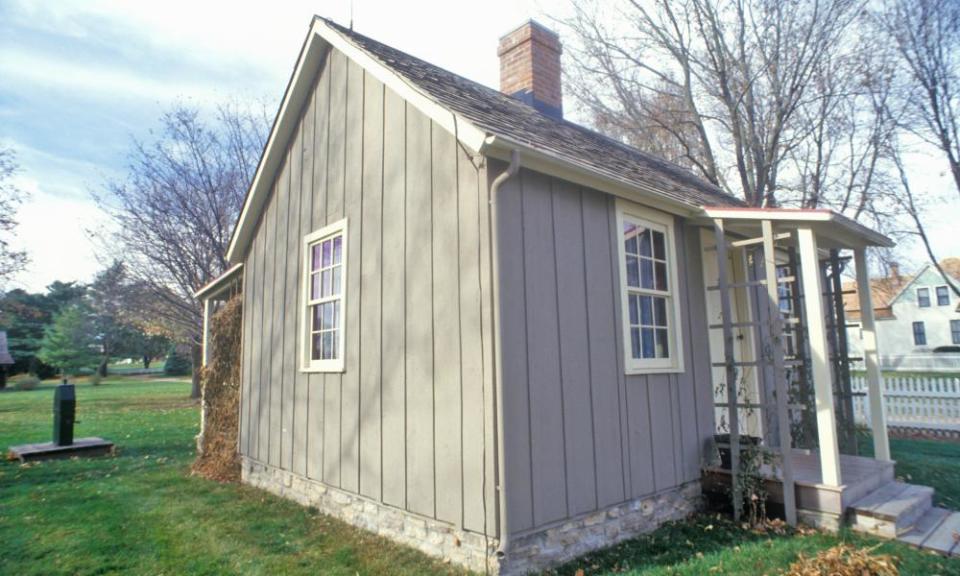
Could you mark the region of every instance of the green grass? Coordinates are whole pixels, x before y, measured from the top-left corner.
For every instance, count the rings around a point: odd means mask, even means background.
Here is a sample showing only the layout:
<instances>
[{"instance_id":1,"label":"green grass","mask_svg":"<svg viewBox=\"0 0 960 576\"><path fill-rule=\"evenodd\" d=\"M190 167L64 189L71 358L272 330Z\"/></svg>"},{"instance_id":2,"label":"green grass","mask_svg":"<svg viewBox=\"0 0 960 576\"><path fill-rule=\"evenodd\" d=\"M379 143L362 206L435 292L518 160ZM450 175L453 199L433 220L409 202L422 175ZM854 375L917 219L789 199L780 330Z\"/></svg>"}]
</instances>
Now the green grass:
<instances>
[{"instance_id":1,"label":"green grass","mask_svg":"<svg viewBox=\"0 0 960 576\"><path fill-rule=\"evenodd\" d=\"M269 494L243 486L210 482L189 475L198 418L196 405L188 399L189 382L111 378L100 386L78 385L78 436L98 435L117 442L118 455L102 459L55 461L24 466L0 462L0 574L34 575L63 574L93 575L108 574L450 574L456 571L417 552L373 536ZM584 558L556 572L574 575L581 567L586 574L777 574L795 560L798 553L811 554L842 541L872 546L901 557L902 574L960 574L960 560L948 560L904 546L849 534L759 535L744 531L717 517L705 517L666 526L654 533ZM51 427L52 382L30 392L0 392L0 446L48 440ZM910 474L931 473L930 454L939 454L944 470L937 488L954 498L958 487L948 481L947 469L960 478L960 464L955 445L894 440L894 453ZM916 454L915 464L909 464L903 453Z\"/></svg>"},{"instance_id":2,"label":"green grass","mask_svg":"<svg viewBox=\"0 0 960 576\"><path fill-rule=\"evenodd\" d=\"M553 572L558 575L575 576L581 569L585 575L628 574L638 576L694 576L706 574L780 575L801 553L808 557L841 542L873 548L877 554L891 554L899 559L899 568L902 575L960 575L960 561L917 550L896 542L882 541L845 531L838 534L815 532L804 534L760 534L741 530L730 521L718 516L703 516L688 521L669 524L652 533L600 552L588 555Z\"/></svg>"},{"instance_id":3,"label":"green grass","mask_svg":"<svg viewBox=\"0 0 960 576\"><path fill-rule=\"evenodd\" d=\"M98 387L78 385L77 437L96 435L115 441L120 449L115 457L84 460L53 461L23 466L13 463L0 463L0 574L33 575L72 574L346 574L447 574L456 572L417 552L379 539L295 504L244 486L215 483L188 475L198 423L197 405L189 400L189 383L151 380L110 380ZM33 391L0 393L0 446L48 440L51 427L52 383Z\"/></svg>"},{"instance_id":4,"label":"green grass","mask_svg":"<svg viewBox=\"0 0 960 576\"><path fill-rule=\"evenodd\" d=\"M960 442L943 440L932 440L889 438L892 457L897 463L895 475L907 482L933 487L935 491L935 504L955 510L960 510ZM861 455L873 456L872 438L868 435L862 435L860 443Z\"/></svg>"}]
</instances>

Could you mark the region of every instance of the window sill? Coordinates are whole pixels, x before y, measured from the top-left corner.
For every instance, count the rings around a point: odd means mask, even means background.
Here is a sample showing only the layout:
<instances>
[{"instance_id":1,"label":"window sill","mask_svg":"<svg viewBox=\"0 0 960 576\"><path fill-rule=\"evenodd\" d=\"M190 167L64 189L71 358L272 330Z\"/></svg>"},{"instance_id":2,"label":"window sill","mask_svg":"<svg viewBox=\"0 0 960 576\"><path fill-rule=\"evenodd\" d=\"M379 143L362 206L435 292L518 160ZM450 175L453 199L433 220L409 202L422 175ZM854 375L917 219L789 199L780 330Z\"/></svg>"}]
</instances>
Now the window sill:
<instances>
[{"instance_id":1,"label":"window sill","mask_svg":"<svg viewBox=\"0 0 960 576\"><path fill-rule=\"evenodd\" d=\"M345 368L342 362L341 362L327 366L301 366L299 371L302 373L324 373L341 374L345 372Z\"/></svg>"},{"instance_id":2,"label":"window sill","mask_svg":"<svg viewBox=\"0 0 960 576\"><path fill-rule=\"evenodd\" d=\"M684 366L673 366L671 367L660 367L638 368L627 368L625 371L625 375L629 376L634 375L645 375L668 374L684 373L685 371Z\"/></svg>"}]
</instances>

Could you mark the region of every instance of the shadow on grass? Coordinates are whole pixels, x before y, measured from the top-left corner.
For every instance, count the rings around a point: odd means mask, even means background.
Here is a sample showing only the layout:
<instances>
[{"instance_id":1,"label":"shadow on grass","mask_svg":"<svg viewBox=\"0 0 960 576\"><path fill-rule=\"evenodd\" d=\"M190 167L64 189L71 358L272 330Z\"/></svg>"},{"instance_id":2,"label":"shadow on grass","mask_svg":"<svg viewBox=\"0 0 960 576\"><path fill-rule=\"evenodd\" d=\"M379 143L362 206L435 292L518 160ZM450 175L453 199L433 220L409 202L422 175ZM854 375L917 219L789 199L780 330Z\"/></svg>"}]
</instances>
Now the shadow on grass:
<instances>
[{"instance_id":1,"label":"shadow on grass","mask_svg":"<svg viewBox=\"0 0 960 576\"><path fill-rule=\"evenodd\" d=\"M719 514L697 516L688 520L667 523L654 532L621 543L615 546L586 555L544 574L563 576L575 576L581 569L587 574L602 574L635 571L658 567L674 567L692 558L722 551L756 541L785 538L787 534L758 533L741 529L729 519Z\"/></svg>"}]
</instances>

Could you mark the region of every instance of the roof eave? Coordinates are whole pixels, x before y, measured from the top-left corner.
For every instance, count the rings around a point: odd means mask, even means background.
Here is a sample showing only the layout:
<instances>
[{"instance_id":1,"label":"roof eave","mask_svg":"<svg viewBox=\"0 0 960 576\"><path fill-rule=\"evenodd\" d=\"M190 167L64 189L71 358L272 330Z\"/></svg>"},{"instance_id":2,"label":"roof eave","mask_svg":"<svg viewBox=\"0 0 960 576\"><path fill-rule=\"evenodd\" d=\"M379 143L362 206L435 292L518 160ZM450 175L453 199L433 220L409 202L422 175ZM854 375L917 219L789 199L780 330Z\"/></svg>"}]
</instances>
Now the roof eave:
<instances>
[{"instance_id":1,"label":"roof eave","mask_svg":"<svg viewBox=\"0 0 960 576\"><path fill-rule=\"evenodd\" d=\"M653 186L639 184L597 169L545 151L500 135L489 135L479 151L484 155L509 162L510 153L515 150L520 154L520 166L548 175L632 201L641 203L666 212L685 217L699 213L702 208L692 203L687 203L671 198Z\"/></svg>"},{"instance_id":2,"label":"roof eave","mask_svg":"<svg viewBox=\"0 0 960 576\"><path fill-rule=\"evenodd\" d=\"M857 222L828 209L761 208L721 207L703 207L703 215L711 219L750 220L759 221L764 220L793 222L798 225L803 224L825 223L837 226L851 248L864 247L892 247L896 244L888 237Z\"/></svg>"},{"instance_id":3,"label":"roof eave","mask_svg":"<svg viewBox=\"0 0 960 576\"><path fill-rule=\"evenodd\" d=\"M230 267L219 276L194 292L194 297L198 300L203 300L215 297L227 289L231 283L238 275L243 267L243 263L237 263Z\"/></svg>"}]
</instances>

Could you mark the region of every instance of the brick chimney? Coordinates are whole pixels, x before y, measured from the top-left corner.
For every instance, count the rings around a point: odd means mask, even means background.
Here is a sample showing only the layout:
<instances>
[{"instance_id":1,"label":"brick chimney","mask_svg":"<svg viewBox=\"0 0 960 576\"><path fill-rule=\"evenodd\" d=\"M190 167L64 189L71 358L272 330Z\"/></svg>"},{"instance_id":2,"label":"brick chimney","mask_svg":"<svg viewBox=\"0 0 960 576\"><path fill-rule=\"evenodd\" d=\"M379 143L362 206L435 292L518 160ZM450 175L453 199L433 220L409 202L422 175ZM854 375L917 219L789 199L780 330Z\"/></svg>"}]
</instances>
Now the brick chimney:
<instances>
[{"instance_id":1,"label":"brick chimney","mask_svg":"<svg viewBox=\"0 0 960 576\"><path fill-rule=\"evenodd\" d=\"M530 105L547 115L562 118L561 62L560 58L562 50L559 35L535 21L531 20L500 38L498 51L501 67L501 91Z\"/></svg>"}]
</instances>

